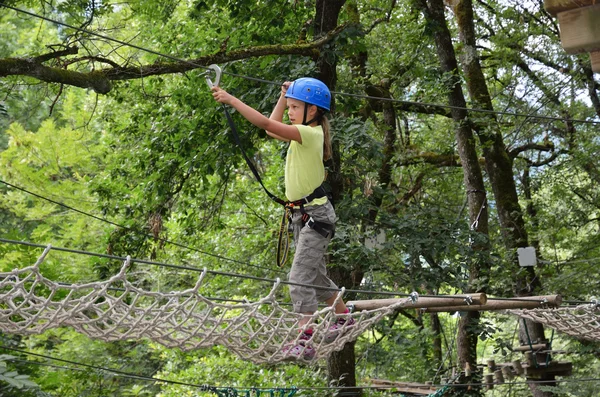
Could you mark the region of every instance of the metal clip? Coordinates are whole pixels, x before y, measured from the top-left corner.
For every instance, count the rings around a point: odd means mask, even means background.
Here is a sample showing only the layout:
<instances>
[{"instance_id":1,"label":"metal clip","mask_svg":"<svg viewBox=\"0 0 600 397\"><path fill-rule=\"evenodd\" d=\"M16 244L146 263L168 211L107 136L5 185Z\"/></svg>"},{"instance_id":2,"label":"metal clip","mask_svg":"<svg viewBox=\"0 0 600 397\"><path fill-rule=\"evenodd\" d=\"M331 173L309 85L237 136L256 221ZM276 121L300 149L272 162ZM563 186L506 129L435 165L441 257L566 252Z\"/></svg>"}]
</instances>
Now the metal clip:
<instances>
[{"instance_id":1,"label":"metal clip","mask_svg":"<svg viewBox=\"0 0 600 397\"><path fill-rule=\"evenodd\" d=\"M470 296L465 296L464 300L467 305L470 306L472 303L473 305L473 300L471 296L469 295Z\"/></svg>"},{"instance_id":2,"label":"metal clip","mask_svg":"<svg viewBox=\"0 0 600 397\"><path fill-rule=\"evenodd\" d=\"M212 64L208 66L208 70L205 74L205 78L210 89L216 86L219 86L220 82L221 74L221 69L218 65L214 64ZM215 76L215 81L214 84L210 77L210 70L214 71L216 78Z\"/></svg>"},{"instance_id":3,"label":"metal clip","mask_svg":"<svg viewBox=\"0 0 600 397\"><path fill-rule=\"evenodd\" d=\"M353 313L355 310L355 305L350 303L345 305L347 306L347 307L350 313Z\"/></svg>"},{"instance_id":4,"label":"metal clip","mask_svg":"<svg viewBox=\"0 0 600 397\"><path fill-rule=\"evenodd\" d=\"M596 297L591 297L590 302L592 308L596 309L600 307L600 303Z\"/></svg>"},{"instance_id":5,"label":"metal clip","mask_svg":"<svg viewBox=\"0 0 600 397\"><path fill-rule=\"evenodd\" d=\"M413 304L417 302L419 297L419 295L416 291L412 291L409 296Z\"/></svg>"}]
</instances>

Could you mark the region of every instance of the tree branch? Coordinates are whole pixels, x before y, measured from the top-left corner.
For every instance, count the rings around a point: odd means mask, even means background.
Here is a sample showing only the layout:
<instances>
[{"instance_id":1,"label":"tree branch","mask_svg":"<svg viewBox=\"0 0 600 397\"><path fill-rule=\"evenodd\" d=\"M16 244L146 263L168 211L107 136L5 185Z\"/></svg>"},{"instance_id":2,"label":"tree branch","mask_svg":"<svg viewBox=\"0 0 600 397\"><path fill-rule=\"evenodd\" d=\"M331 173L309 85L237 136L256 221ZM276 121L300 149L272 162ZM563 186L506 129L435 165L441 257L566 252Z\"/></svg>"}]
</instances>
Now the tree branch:
<instances>
[{"instance_id":1,"label":"tree branch","mask_svg":"<svg viewBox=\"0 0 600 397\"><path fill-rule=\"evenodd\" d=\"M55 59L63 56L70 55L78 54L79 48L75 46L73 47L69 47L63 50L59 51L54 51L50 53L38 56L33 58L32 62L41 64L51 59Z\"/></svg>"},{"instance_id":2,"label":"tree branch","mask_svg":"<svg viewBox=\"0 0 600 397\"><path fill-rule=\"evenodd\" d=\"M541 144L531 142L511 149L508 153L511 158L515 158L521 153L528 150L535 150L547 152L554 151L555 148L552 142L545 142Z\"/></svg>"},{"instance_id":3,"label":"tree branch","mask_svg":"<svg viewBox=\"0 0 600 397\"><path fill-rule=\"evenodd\" d=\"M0 59L0 77L15 76L26 76L50 83L56 83L83 88L90 88L101 94L107 94L112 88L112 81L139 79L144 77L168 74L182 73L207 66L216 63L223 63L238 60L271 55L296 55L312 57L316 59L320 53L320 48L332 40L349 25L344 24L331 31L326 35L310 43L280 44L245 48L229 51L221 51L214 54L190 60L182 60L178 62L159 62L149 65L125 67L115 66L95 71L87 72L73 71L55 67L49 67L42 64L46 60L58 57L66 51L74 51L69 49L32 58L8 58Z\"/></svg>"}]
</instances>

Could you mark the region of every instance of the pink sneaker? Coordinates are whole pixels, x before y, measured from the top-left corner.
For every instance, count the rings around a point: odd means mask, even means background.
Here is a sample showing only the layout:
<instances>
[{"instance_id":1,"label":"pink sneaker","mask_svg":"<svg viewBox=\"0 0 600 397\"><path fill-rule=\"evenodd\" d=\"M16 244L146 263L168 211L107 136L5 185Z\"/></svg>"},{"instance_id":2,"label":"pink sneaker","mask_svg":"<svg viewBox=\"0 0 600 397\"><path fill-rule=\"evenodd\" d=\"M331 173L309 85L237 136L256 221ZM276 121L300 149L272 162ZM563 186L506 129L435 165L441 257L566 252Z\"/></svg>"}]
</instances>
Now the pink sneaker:
<instances>
[{"instance_id":1,"label":"pink sneaker","mask_svg":"<svg viewBox=\"0 0 600 397\"><path fill-rule=\"evenodd\" d=\"M337 339L341 335L351 327L353 327L356 321L352 318L345 319L340 317L335 323L330 326L328 332L324 335L324 343L331 343Z\"/></svg>"},{"instance_id":2,"label":"pink sneaker","mask_svg":"<svg viewBox=\"0 0 600 397\"><path fill-rule=\"evenodd\" d=\"M316 351L311 342L310 343L311 336L303 333L297 343L292 343L282 349L283 353L286 359L301 359L309 361L315 359Z\"/></svg>"}]
</instances>

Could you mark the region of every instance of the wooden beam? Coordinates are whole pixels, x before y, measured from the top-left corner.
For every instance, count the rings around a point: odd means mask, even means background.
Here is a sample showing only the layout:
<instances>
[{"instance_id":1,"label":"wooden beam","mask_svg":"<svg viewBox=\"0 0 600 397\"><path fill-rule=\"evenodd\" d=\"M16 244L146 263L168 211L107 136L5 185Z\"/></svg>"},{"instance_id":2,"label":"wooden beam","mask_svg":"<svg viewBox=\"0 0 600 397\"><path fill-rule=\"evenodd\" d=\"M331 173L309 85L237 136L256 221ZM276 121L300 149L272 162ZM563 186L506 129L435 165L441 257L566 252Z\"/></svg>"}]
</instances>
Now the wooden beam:
<instances>
[{"instance_id":1,"label":"wooden beam","mask_svg":"<svg viewBox=\"0 0 600 397\"><path fill-rule=\"evenodd\" d=\"M544 7L546 11L555 16L557 13L566 11L571 10L576 8L585 7L597 4L597 0L544 0Z\"/></svg>"},{"instance_id":2,"label":"wooden beam","mask_svg":"<svg viewBox=\"0 0 600 397\"><path fill-rule=\"evenodd\" d=\"M396 382L387 380L377 379L371 379L371 384L377 388L378 388L392 392L426 396L435 393L438 389L430 385L410 382Z\"/></svg>"},{"instance_id":3,"label":"wooden beam","mask_svg":"<svg viewBox=\"0 0 600 397\"><path fill-rule=\"evenodd\" d=\"M457 306L466 304L466 299L476 305L484 305L487 301L487 296L483 293L477 293L473 294L457 295L438 297L420 297L414 302L407 298L380 299L353 301L347 302L347 305L354 305L354 311L373 310L401 303L398 307L407 308L423 308L447 306Z\"/></svg>"},{"instance_id":4,"label":"wooden beam","mask_svg":"<svg viewBox=\"0 0 600 397\"><path fill-rule=\"evenodd\" d=\"M592 6L574 9L558 13L557 16L560 27L560 36L562 45L567 53L574 54L584 52L600 51L600 3Z\"/></svg>"},{"instance_id":5,"label":"wooden beam","mask_svg":"<svg viewBox=\"0 0 600 397\"><path fill-rule=\"evenodd\" d=\"M524 366L524 376L531 378L537 378L543 375L568 376L572 375L573 366L571 362L558 362L552 361L546 366L541 365L536 368L535 366Z\"/></svg>"},{"instance_id":6,"label":"wooden beam","mask_svg":"<svg viewBox=\"0 0 600 397\"><path fill-rule=\"evenodd\" d=\"M531 346L527 345L523 345L516 347L515 347L511 350L520 352L531 351L536 352L543 349L546 349L550 346L546 343L541 343L543 344L532 344Z\"/></svg>"},{"instance_id":7,"label":"wooden beam","mask_svg":"<svg viewBox=\"0 0 600 397\"><path fill-rule=\"evenodd\" d=\"M424 308L423 310L428 313L441 312L472 311L489 311L513 309L531 309L543 307L559 307L563 298L559 295L550 295L548 296L543 296L523 297L499 300L499 299L488 298L486 304L480 305L469 305L449 307L438 307Z\"/></svg>"}]
</instances>

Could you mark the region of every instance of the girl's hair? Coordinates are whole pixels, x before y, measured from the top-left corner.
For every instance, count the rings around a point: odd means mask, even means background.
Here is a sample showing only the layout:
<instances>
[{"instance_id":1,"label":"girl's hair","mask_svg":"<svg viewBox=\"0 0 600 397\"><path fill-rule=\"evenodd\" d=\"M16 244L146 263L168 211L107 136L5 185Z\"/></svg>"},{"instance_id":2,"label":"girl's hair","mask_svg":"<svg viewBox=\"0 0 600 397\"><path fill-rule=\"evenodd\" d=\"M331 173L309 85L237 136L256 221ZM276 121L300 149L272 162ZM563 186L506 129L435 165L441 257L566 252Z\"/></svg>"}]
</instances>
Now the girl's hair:
<instances>
[{"instance_id":1,"label":"girl's hair","mask_svg":"<svg viewBox=\"0 0 600 397\"><path fill-rule=\"evenodd\" d=\"M330 124L328 118L323 114L321 114L319 123L322 127L323 132L324 136L323 151L323 161L329 160L332 156L331 138L330 133ZM323 111L320 108L319 111Z\"/></svg>"}]
</instances>

